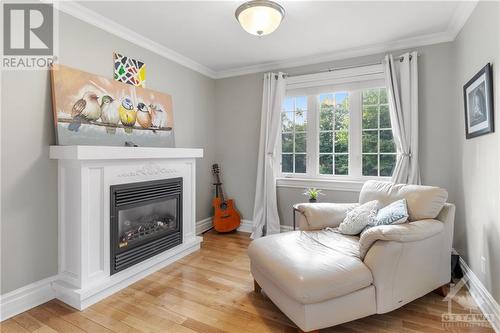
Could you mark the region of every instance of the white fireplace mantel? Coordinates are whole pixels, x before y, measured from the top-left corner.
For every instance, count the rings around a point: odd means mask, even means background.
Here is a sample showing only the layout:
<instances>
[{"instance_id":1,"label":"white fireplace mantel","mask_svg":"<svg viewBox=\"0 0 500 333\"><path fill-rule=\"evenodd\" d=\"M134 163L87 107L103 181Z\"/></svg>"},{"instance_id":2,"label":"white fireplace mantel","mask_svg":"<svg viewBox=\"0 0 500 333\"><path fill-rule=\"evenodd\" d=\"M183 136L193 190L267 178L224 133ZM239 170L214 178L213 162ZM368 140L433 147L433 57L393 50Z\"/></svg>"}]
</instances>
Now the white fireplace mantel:
<instances>
[{"instance_id":1,"label":"white fireplace mantel","mask_svg":"<svg viewBox=\"0 0 500 333\"><path fill-rule=\"evenodd\" d=\"M58 278L53 284L58 299L80 310L89 306L161 268L200 248L201 238L195 235L195 206L196 188L195 184L196 158L203 157L203 149L94 146L50 146L50 159L58 159L58 197L59 269ZM114 185L171 178L183 177L182 232L182 244L170 249L131 267L112 275L110 273L110 186Z\"/></svg>"},{"instance_id":2,"label":"white fireplace mantel","mask_svg":"<svg viewBox=\"0 0 500 333\"><path fill-rule=\"evenodd\" d=\"M128 159L168 159L191 158L199 158L203 157L203 149L183 148L167 148L145 147L133 147L111 146L50 146L50 159L67 160L105 160Z\"/></svg>"}]
</instances>

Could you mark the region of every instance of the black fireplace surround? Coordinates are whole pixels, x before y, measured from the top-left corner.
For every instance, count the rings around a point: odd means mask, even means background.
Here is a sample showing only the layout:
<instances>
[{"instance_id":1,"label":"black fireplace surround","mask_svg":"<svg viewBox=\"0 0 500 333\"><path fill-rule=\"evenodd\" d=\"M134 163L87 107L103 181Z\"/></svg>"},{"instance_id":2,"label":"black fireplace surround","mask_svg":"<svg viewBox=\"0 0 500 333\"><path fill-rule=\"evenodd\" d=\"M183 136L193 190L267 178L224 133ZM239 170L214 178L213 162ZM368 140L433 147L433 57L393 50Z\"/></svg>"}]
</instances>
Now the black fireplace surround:
<instances>
[{"instance_id":1,"label":"black fireplace surround","mask_svg":"<svg viewBox=\"0 0 500 333\"><path fill-rule=\"evenodd\" d=\"M110 260L111 264L110 271L111 275L167 250L182 243L182 193L183 183L181 178L176 178L125 184L115 185L110 186Z\"/></svg>"}]
</instances>

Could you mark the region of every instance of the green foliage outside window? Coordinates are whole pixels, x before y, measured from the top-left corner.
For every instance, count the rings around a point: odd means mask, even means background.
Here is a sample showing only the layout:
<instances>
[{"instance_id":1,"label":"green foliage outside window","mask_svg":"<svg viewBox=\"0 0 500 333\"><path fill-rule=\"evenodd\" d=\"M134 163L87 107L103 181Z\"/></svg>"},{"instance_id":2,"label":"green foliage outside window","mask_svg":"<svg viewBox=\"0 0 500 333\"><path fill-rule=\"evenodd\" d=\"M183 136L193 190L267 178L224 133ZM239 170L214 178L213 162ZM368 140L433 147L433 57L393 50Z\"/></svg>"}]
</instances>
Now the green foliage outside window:
<instances>
[{"instance_id":1,"label":"green foliage outside window","mask_svg":"<svg viewBox=\"0 0 500 333\"><path fill-rule=\"evenodd\" d=\"M359 95L361 99L361 175L366 176L391 176L396 160L396 150L392 132L387 93L386 88L365 89L360 94L351 96L356 102ZM349 175L349 152L350 108L350 97L348 92L335 92L317 96L319 104L319 123L313 131L319 130L318 136L319 154L318 158L320 175ZM308 96L286 97L281 115L282 167L282 173L307 173L307 108ZM359 152L359 147L354 147L355 153ZM356 109L355 120L359 116Z\"/></svg>"},{"instance_id":2,"label":"green foliage outside window","mask_svg":"<svg viewBox=\"0 0 500 333\"><path fill-rule=\"evenodd\" d=\"M319 161L319 170L320 174L331 175L347 175L349 167L348 149L349 143L349 97L347 92L341 92L333 94L324 94L320 95L320 101L319 148L320 152Z\"/></svg>"},{"instance_id":3,"label":"green foliage outside window","mask_svg":"<svg viewBox=\"0 0 500 333\"><path fill-rule=\"evenodd\" d=\"M307 149L307 96L299 96L297 97L288 97L285 99L281 116L282 147L282 158L281 162L282 168L282 172L287 173L306 173Z\"/></svg>"},{"instance_id":4,"label":"green foliage outside window","mask_svg":"<svg viewBox=\"0 0 500 333\"><path fill-rule=\"evenodd\" d=\"M362 176L391 176L392 174L396 159L396 150L392 134L390 116L387 96L387 92L385 88L363 90L362 96Z\"/></svg>"}]
</instances>

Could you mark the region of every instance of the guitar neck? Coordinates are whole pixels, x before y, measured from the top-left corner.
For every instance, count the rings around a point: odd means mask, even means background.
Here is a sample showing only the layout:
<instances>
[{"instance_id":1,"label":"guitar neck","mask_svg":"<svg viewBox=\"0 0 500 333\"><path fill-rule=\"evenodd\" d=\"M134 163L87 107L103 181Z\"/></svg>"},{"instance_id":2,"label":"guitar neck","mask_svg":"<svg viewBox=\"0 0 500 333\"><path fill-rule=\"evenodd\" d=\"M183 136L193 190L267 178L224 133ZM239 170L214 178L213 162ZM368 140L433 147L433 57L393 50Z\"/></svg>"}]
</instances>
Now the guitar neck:
<instances>
[{"instance_id":1,"label":"guitar neck","mask_svg":"<svg viewBox=\"0 0 500 333\"><path fill-rule=\"evenodd\" d=\"M216 186L220 187L219 188L219 197L223 203L224 202L225 202L224 192L223 190L222 183L221 183L219 174L218 173L215 175L216 179Z\"/></svg>"},{"instance_id":2,"label":"guitar neck","mask_svg":"<svg viewBox=\"0 0 500 333\"><path fill-rule=\"evenodd\" d=\"M219 195L220 193L220 198L222 202L225 202L225 198L223 189L222 184L218 186L220 186L220 191Z\"/></svg>"}]
</instances>

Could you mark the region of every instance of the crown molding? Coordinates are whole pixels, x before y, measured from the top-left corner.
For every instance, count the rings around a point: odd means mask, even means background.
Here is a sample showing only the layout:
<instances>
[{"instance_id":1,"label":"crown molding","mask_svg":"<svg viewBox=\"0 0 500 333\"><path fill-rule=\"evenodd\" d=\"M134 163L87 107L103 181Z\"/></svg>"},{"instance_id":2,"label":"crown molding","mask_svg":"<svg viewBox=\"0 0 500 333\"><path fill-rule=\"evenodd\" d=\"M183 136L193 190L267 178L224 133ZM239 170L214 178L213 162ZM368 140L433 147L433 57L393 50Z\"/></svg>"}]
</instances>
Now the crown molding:
<instances>
[{"instance_id":1,"label":"crown molding","mask_svg":"<svg viewBox=\"0 0 500 333\"><path fill-rule=\"evenodd\" d=\"M216 72L209 68L199 63L140 34L95 12L73 1L57 1L57 8L61 11L85 22L117 36L146 49L174 62L214 79L216 78Z\"/></svg>"},{"instance_id":2,"label":"crown molding","mask_svg":"<svg viewBox=\"0 0 500 333\"><path fill-rule=\"evenodd\" d=\"M460 2L456 10L449 23L447 31L454 40L457 36L465 24L477 5L480 0L472 0Z\"/></svg>"},{"instance_id":3,"label":"crown molding","mask_svg":"<svg viewBox=\"0 0 500 333\"><path fill-rule=\"evenodd\" d=\"M333 61L370 55L386 52L421 46L453 41L453 39L447 31L442 33L438 33L396 41L376 44L329 53L321 55L287 59L282 61L272 62L232 69L219 71L215 74L217 79L232 77L280 69L284 69L329 62Z\"/></svg>"},{"instance_id":4,"label":"crown molding","mask_svg":"<svg viewBox=\"0 0 500 333\"><path fill-rule=\"evenodd\" d=\"M280 61L271 62L225 70L216 71L154 41L81 5L73 1L57 1L57 8L63 12L124 39L153 52L161 56L213 79L219 79L258 73L273 70L298 67L308 65L323 63L350 58L363 56L410 48L453 41L461 30L476 6L479 0L461 1L450 20L446 31L432 34L394 41L381 43L338 51L320 55L285 59Z\"/></svg>"},{"instance_id":5,"label":"crown molding","mask_svg":"<svg viewBox=\"0 0 500 333\"><path fill-rule=\"evenodd\" d=\"M447 28L445 32L431 34L389 42L381 43L338 51L316 56L311 56L296 58L291 58L280 61L272 62L226 70L218 71L215 78L219 79L251 74L273 70L291 68L334 61L392 51L453 41L465 24L475 8L479 0L471 0L469 1L461 1L458 5L453 16L450 20Z\"/></svg>"}]
</instances>

